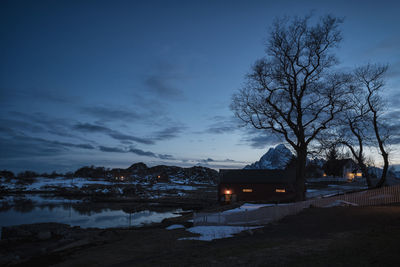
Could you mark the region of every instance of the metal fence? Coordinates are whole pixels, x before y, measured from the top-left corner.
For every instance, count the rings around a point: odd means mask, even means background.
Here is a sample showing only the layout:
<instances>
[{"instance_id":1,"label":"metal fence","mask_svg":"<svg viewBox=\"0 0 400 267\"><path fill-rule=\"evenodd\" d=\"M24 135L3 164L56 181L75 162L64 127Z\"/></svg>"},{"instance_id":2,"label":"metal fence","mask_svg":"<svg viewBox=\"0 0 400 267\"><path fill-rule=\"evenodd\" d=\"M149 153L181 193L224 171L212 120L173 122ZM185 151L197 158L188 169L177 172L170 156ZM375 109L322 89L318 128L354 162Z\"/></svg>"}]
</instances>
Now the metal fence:
<instances>
[{"instance_id":1,"label":"metal fence","mask_svg":"<svg viewBox=\"0 0 400 267\"><path fill-rule=\"evenodd\" d=\"M396 203L400 203L400 185L396 185L394 186L384 187L376 189L367 190L328 197L317 198L299 202L284 204L280 204L273 206L262 207L254 210L248 210L236 212L201 213L195 213L193 221L194 225L259 225L265 224L282 219L283 217L296 214L306 208L313 207L325 207L334 206L337 204L349 205L368 206L387 204Z\"/></svg>"}]
</instances>

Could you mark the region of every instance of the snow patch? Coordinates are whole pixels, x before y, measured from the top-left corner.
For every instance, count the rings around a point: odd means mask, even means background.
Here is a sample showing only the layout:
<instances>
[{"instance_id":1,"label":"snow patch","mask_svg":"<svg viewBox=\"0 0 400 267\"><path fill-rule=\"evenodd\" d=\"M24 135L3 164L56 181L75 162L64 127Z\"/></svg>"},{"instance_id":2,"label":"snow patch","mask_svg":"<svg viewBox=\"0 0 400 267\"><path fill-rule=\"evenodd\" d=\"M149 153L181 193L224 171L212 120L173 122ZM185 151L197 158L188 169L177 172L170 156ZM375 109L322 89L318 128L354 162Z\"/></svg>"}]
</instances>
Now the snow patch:
<instances>
[{"instance_id":1,"label":"snow patch","mask_svg":"<svg viewBox=\"0 0 400 267\"><path fill-rule=\"evenodd\" d=\"M178 224L175 224L171 225L165 228L168 230L180 229L185 228L183 225Z\"/></svg>"},{"instance_id":2,"label":"snow patch","mask_svg":"<svg viewBox=\"0 0 400 267\"><path fill-rule=\"evenodd\" d=\"M243 212L247 211L254 210L264 207L279 206L286 205L288 204L256 204L246 203L241 206L240 207L222 212L222 214L234 213L239 212Z\"/></svg>"},{"instance_id":3,"label":"snow patch","mask_svg":"<svg viewBox=\"0 0 400 267\"><path fill-rule=\"evenodd\" d=\"M342 200L337 200L325 206L324 207L324 208L333 207L350 206L358 206L358 204Z\"/></svg>"},{"instance_id":4,"label":"snow patch","mask_svg":"<svg viewBox=\"0 0 400 267\"><path fill-rule=\"evenodd\" d=\"M215 239L219 239L233 237L233 235L239 233L243 231L250 230L263 227L263 226L248 227L242 226L197 226L186 229L186 230L192 233L199 234L201 235L197 237L188 237L177 239L180 240L194 240L207 241L211 241Z\"/></svg>"}]
</instances>

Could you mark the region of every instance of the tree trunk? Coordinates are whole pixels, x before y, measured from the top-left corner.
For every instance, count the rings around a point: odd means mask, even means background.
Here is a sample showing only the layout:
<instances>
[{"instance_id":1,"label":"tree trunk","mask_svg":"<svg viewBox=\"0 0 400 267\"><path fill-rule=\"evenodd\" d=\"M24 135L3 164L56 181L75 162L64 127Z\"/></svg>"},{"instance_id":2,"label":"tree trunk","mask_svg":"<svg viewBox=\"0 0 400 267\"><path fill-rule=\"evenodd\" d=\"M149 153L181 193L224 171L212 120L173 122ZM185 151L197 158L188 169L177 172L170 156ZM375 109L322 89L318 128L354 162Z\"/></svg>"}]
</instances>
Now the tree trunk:
<instances>
[{"instance_id":1,"label":"tree trunk","mask_svg":"<svg viewBox=\"0 0 400 267\"><path fill-rule=\"evenodd\" d=\"M305 148L296 151L297 153L296 177L296 196L295 201L301 201L305 200L305 194L306 190L305 185L306 163L307 153L307 149Z\"/></svg>"},{"instance_id":2,"label":"tree trunk","mask_svg":"<svg viewBox=\"0 0 400 267\"><path fill-rule=\"evenodd\" d=\"M386 180L387 173L389 165L388 156L389 155L385 152L381 154L384 160L384 166L382 172L381 178L380 179L376 185L375 187L377 188L381 187L385 184Z\"/></svg>"},{"instance_id":3,"label":"tree trunk","mask_svg":"<svg viewBox=\"0 0 400 267\"><path fill-rule=\"evenodd\" d=\"M358 161L358 163L361 169L362 173L364 176L366 180L368 188L371 188L372 186L371 180L369 175L367 166L361 161Z\"/></svg>"}]
</instances>

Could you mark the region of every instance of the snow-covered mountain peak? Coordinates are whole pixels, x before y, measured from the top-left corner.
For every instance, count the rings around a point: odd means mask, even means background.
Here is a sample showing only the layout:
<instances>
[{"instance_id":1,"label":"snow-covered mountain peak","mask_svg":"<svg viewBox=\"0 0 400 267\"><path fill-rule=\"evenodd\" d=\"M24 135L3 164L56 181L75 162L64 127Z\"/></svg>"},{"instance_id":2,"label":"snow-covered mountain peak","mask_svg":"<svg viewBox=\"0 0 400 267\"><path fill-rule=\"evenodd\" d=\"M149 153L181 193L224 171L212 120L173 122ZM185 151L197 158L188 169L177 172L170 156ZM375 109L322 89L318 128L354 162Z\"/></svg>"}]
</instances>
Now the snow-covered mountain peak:
<instances>
[{"instance_id":1,"label":"snow-covered mountain peak","mask_svg":"<svg viewBox=\"0 0 400 267\"><path fill-rule=\"evenodd\" d=\"M283 144L279 144L274 148L270 148L267 153L264 154L260 159L260 160L250 165L248 165L243 169L283 169L285 168L287 164L293 156L292 152Z\"/></svg>"}]
</instances>

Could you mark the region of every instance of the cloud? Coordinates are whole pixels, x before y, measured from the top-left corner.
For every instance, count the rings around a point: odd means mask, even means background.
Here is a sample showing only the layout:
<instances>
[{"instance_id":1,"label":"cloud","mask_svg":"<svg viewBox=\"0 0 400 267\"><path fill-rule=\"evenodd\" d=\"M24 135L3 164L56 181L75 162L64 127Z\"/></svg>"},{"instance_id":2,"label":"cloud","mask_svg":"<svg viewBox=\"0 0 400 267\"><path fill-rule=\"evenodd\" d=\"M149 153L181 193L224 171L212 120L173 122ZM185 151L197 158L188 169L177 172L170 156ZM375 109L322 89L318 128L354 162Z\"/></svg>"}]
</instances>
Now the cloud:
<instances>
[{"instance_id":1,"label":"cloud","mask_svg":"<svg viewBox=\"0 0 400 267\"><path fill-rule=\"evenodd\" d=\"M69 95L65 94L68 90L49 89L39 88L6 88L2 87L4 88L0 88L0 103L11 103L22 102L20 103L28 102L32 102L32 100L36 101L61 104L69 104L75 102L77 98Z\"/></svg>"},{"instance_id":2,"label":"cloud","mask_svg":"<svg viewBox=\"0 0 400 267\"><path fill-rule=\"evenodd\" d=\"M176 86L176 83L184 79L184 77L176 64L173 64L169 62L163 61L155 64L152 69L150 74L144 79L144 84L148 89L150 93L158 98L162 98L170 100L184 100L184 95L183 91Z\"/></svg>"},{"instance_id":3,"label":"cloud","mask_svg":"<svg viewBox=\"0 0 400 267\"><path fill-rule=\"evenodd\" d=\"M167 160L172 160L175 158L171 155L167 154L158 154L158 156L160 159Z\"/></svg>"},{"instance_id":4,"label":"cloud","mask_svg":"<svg viewBox=\"0 0 400 267\"><path fill-rule=\"evenodd\" d=\"M169 84L171 79L169 77L153 75L145 79L145 84L150 91L151 92L156 95L160 97L165 97L171 99L182 100L183 98L183 92L179 89Z\"/></svg>"},{"instance_id":5,"label":"cloud","mask_svg":"<svg viewBox=\"0 0 400 267\"><path fill-rule=\"evenodd\" d=\"M112 130L108 134L109 136L117 140L122 141L133 141L138 143L150 145L155 144L155 143L153 140L146 138L137 137L130 135L123 134L119 132Z\"/></svg>"},{"instance_id":6,"label":"cloud","mask_svg":"<svg viewBox=\"0 0 400 267\"><path fill-rule=\"evenodd\" d=\"M91 115L104 121L108 121L110 120L114 121L117 120L126 121L130 122L135 121L148 119L149 115L150 114L141 114L137 112L123 109L112 108L108 107L97 106L95 107L85 107L81 108L82 112Z\"/></svg>"},{"instance_id":7,"label":"cloud","mask_svg":"<svg viewBox=\"0 0 400 267\"><path fill-rule=\"evenodd\" d=\"M139 156L143 156L162 159L165 160L175 159L172 155L164 154L159 154L149 151L145 151L132 146L123 148L117 147L99 146L99 150L103 152L122 153L131 153L135 154Z\"/></svg>"},{"instance_id":8,"label":"cloud","mask_svg":"<svg viewBox=\"0 0 400 267\"><path fill-rule=\"evenodd\" d=\"M31 133L33 132L38 133L48 133L64 137L71 137L86 141L79 136L73 134L70 130L70 120L67 119L53 118L50 117L46 114L38 112L30 113L25 113L12 111L8 113L8 119L4 121L0 121L3 125L7 125L10 127Z\"/></svg>"},{"instance_id":9,"label":"cloud","mask_svg":"<svg viewBox=\"0 0 400 267\"><path fill-rule=\"evenodd\" d=\"M0 153L0 158L6 159L11 158L28 158L34 156L48 156L53 155L60 154L64 152L70 148L74 148L90 150L96 149L93 145L89 144L81 143L59 142L61 141L48 140L41 138L31 137L13 133L9 137L0 136L0 146L2 149L2 153Z\"/></svg>"},{"instance_id":10,"label":"cloud","mask_svg":"<svg viewBox=\"0 0 400 267\"><path fill-rule=\"evenodd\" d=\"M155 144L156 141L168 140L174 138L178 137L181 132L187 127L183 126L176 126L168 127L162 130L157 131L149 135L152 137L146 138L138 137L131 135L124 134L120 132L101 125L92 124L88 123L78 123L73 126L73 129L83 132L98 133L103 133L117 140L122 142L131 141L138 143L150 145Z\"/></svg>"},{"instance_id":11,"label":"cloud","mask_svg":"<svg viewBox=\"0 0 400 267\"><path fill-rule=\"evenodd\" d=\"M247 144L251 146L253 148L259 149L263 149L269 146L274 145L281 143L282 143L282 138L276 135L265 130L260 130L253 128L245 128L243 141Z\"/></svg>"},{"instance_id":12,"label":"cloud","mask_svg":"<svg viewBox=\"0 0 400 267\"><path fill-rule=\"evenodd\" d=\"M365 56L366 54L367 58L371 58L371 56L379 56L388 54L395 55L399 55L398 46L400 39L398 35L392 35L390 36L389 36L385 39L379 42L365 51Z\"/></svg>"},{"instance_id":13,"label":"cloud","mask_svg":"<svg viewBox=\"0 0 400 267\"><path fill-rule=\"evenodd\" d=\"M199 160L204 163L214 162L215 160L211 158L206 158L208 159Z\"/></svg>"},{"instance_id":14,"label":"cloud","mask_svg":"<svg viewBox=\"0 0 400 267\"><path fill-rule=\"evenodd\" d=\"M113 147L99 146L99 150L103 152L111 152L122 153L126 153L127 151L123 149L117 147Z\"/></svg>"},{"instance_id":15,"label":"cloud","mask_svg":"<svg viewBox=\"0 0 400 267\"><path fill-rule=\"evenodd\" d=\"M98 132L107 133L112 132L112 130L104 126L91 124L89 123L78 123L73 126L73 127L76 131L77 130L84 132Z\"/></svg>"},{"instance_id":16,"label":"cloud","mask_svg":"<svg viewBox=\"0 0 400 267\"><path fill-rule=\"evenodd\" d=\"M155 143L154 141L148 138L143 138L125 134L101 125L97 125L88 123L78 123L73 126L73 130L77 130L82 132L97 133L102 133L107 135L119 141L132 141L143 144L150 144L150 145Z\"/></svg>"},{"instance_id":17,"label":"cloud","mask_svg":"<svg viewBox=\"0 0 400 267\"><path fill-rule=\"evenodd\" d=\"M179 136L179 134L183 132L186 127L184 126L170 126L172 127L168 127L162 130L157 131L153 133L155 141L156 140L167 140L175 138Z\"/></svg>"},{"instance_id":18,"label":"cloud","mask_svg":"<svg viewBox=\"0 0 400 267\"><path fill-rule=\"evenodd\" d=\"M210 119L215 122L211 124L210 124L206 130L202 133L216 134L219 134L232 133L238 130L240 125L238 120L232 116L214 116L214 117Z\"/></svg>"},{"instance_id":19,"label":"cloud","mask_svg":"<svg viewBox=\"0 0 400 267\"><path fill-rule=\"evenodd\" d=\"M158 157L155 153L148 151L144 151L140 149L130 147L129 152L136 154L136 155L145 156L158 158Z\"/></svg>"}]
</instances>

